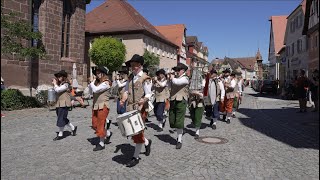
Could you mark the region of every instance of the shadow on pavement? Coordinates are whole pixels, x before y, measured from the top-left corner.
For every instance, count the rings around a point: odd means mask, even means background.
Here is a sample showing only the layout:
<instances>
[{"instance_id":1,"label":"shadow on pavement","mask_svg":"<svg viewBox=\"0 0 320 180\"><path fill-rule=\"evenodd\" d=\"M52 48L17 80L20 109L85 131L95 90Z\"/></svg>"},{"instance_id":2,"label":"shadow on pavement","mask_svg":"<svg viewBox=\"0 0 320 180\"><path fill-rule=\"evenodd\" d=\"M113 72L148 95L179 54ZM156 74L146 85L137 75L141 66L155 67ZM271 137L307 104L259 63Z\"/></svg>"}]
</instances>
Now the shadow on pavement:
<instances>
[{"instance_id":1,"label":"shadow on pavement","mask_svg":"<svg viewBox=\"0 0 320 180\"><path fill-rule=\"evenodd\" d=\"M160 129L158 125L157 125L152 122L151 122L147 124L146 125L146 126L151 128L155 130L159 130Z\"/></svg>"},{"instance_id":2,"label":"shadow on pavement","mask_svg":"<svg viewBox=\"0 0 320 180\"><path fill-rule=\"evenodd\" d=\"M118 155L113 157L112 160L120 164L124 164L123 165L130 161L133 156L135 147L129 144L121 144L116 146L116 150L113 152L115 153L119 152L120 149L122 154Z\"/></svg>"},{"instance_id":3,"label":"shadow on pavement","mask_svg":"<svg viewBox=\"0 0 320 180\"><path fill-rule=\"evenodd\" d=\"M261 133L274 139L296 148L304 148L319 149L319 115L313 112L301 113L295 113L299 110L297 108L275 109L243 109L243 108L238 111L248 117L246 118L238 118L241 123L246 126Z\"/></svg>"},{"instance_id":4,"label":"shadow on pavement","mask_svg":"<svg viewBox=\"0 0 320 180\"><path fill-rule=\"evenodd\" d=\"M153 135L155 136L160 140L164 142L168 143L172 145L176 145L176 139L175 139L169 135L167 134L162 134L158 135Z\"/></svg>"},{"instance_id":5,"label":"shadow on pavement","mask_svg":"<svg viewBox=\"0 0 320 180\"><path fill-rule=\"evenodd\" d=\"M200 129L204 129L208 127L210 125L206 123L201 123ZM190 128L195 128L194 124L192 123L189 124L185 127Z\"/></svg>"},{"instance_id":6,"label":"shadow on pavement","mask_svg":"<svg viewBox=\"0 0 320 180\"><path fill-rule=\"evenodd\" d=\"M92 137L94 138L90 138L86 139L89 140L87 141L91 143L91 145L96 145L100 142L100 138L98 137Z\"/></svg>"},{"instance_id":7,"label":"shadow on pavement","mask_svg":"<svg viewBox=\"0 0 320 180\"><path fill-rule=\"evenodd\" d=\"M71 136L71 132L69 131L65 131L64 130L63 135L61 139L61 140L69 136ZM56 132L56 136L58 136L58 133L60 132Z\"/></svg>"}]
</instances>

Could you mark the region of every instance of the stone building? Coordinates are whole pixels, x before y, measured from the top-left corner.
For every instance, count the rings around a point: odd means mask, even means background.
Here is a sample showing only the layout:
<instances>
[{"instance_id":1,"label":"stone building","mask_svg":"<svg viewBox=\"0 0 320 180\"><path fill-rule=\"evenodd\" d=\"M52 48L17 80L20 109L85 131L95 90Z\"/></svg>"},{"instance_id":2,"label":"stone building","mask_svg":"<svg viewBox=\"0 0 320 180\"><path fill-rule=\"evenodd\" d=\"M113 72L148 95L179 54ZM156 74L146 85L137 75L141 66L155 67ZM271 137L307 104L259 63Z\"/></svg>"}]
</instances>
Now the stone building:
<instances>
[{"instance_id":1,"label":"stone building","mask_svg":"<svg viewBox=\"0 0 320 180\"><path fill-rule=\"evenodd\" d=\"M31 87L35 88L39 85L44 84L50 84L54 73L64 68L71 76L72 72L74 62L77 68L77 79L80 85L86 86L87 68L84 59L85 29L85 23L86 1L82 0L1 0L2 6L1 10L5 13L13 12L16 13L20 13L17 18L24 19L32 25L34 31L40 31L43 35L42 40L47 56L45 59L29 59L19 60L13 55L1 55L1 75L4 79L7 86L17 86L21 88L27 88ZM36 42L29 41L30 46Z\"/></svg>"}]
</instances>

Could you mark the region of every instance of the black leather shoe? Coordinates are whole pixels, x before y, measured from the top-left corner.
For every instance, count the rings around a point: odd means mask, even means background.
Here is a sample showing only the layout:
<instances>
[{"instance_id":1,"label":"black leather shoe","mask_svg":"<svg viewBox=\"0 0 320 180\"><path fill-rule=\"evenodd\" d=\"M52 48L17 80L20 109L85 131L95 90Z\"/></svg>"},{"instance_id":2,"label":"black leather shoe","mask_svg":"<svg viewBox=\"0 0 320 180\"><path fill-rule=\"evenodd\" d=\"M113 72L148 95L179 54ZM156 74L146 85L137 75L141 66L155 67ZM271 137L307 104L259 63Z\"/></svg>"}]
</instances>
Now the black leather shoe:
<instances>
[{"instance_id":1,"label":"black leather shoe","mask_svg":"<svg viewBox=\"0 0 320 180\"><path fill-rule=\"evenodd\" d=\"M230 124L230 119L227 119L226 123L229 124Z\"/></svg>"},{"instance_id":2,"label":"black leather shoe","mask_svg":"<svg viewBox=\"0 0 320 180\"><path fill-rule=\"evenodd\" d=\"M55 141L63 139L63 136L58 136L54 138L53 141Z\"/></svg>"},{"instance_id":3,"label":"black leather shoe","mask_svg":"<svg viewBox=\"0 0 320 180\"><path fill-rule=\"evenodd\" d=\"M198 140L196 139L199 139L199 135L196 134L194 138L194 139Z\"/></svg>"},{"instance_id":4,"label":"black leather shoe","mask_svg":"<svg viewBox=\"0 0 320 180\"><path fill-rule=\"evenodd\" d=\"M132 167L138 164L139 163L139 159L141 158L135 158L133 157L131 161L129 161L126 165L126 167Z\"/></svg>"},{"instance_id":5,"label":"black leather shoe","mask_svg":"<svg viewBox=\"0 0 320 180\"><path fill-rule=\"evenodd\" d=\"M161 128L156 131L158 132L162 132L163 130L163 128Z\"/></svg>"},{"instance_id":6,"label":"black leather shoe","mask_svg":"<svg viewBox=\"0 0 320 180\"><path fill-rule=\"evenodd\" d=\"M166 122L166 118L165 121L163 123L163 127L164 129Z\"/></svg>"},{"instance_id":7,"label":"black leather shoe","mask_svg":"<svg viewBox=\"0 0 320 180\"><path fill-rule=\"evenodd\" d=\"M113 134L114 133L110 132L110 136L106 137L106 139L104 141L105 144L110 144L110 140Z\"/></svg>"},{"instance_id":8,"label":"black leather shoe","mask_svg":"<svg viewBox=\"0 0 320 180\"><path fill-rule=\"evenodd\" d=\"M210 127L215 130L216 129L216 125L214 124Z\"/></svg>"},{"instance_id":9,"label":"black leather shoe","mask_svg":"<svg viewBox=\"0 0 320 180\"><path fill-rule=\"evenodd\" d=\"M231 116L234 118L236 118L236 115L234 114Z\"/></svg>"},{"instance_id":10,"label":"black leather shoe","mask_svg":"<svg viewBox=\"0 0 320 180\"><path fill-rule=\"evenodd\" d=\"M209 126L212 127L213 123L213 119L211 119L210 124Z\"/></svg>"},{"instance_id":11,"label":"black leather shoe","mask_svg":"<svg viewBox=\"0 0 320 180\"><path fill-rule=\"evenodd\" d=\"M176 147L176 149L181 149L182 145L182 143L181 142L177 142Z\"/></svg>"},{"instance_id":12,"label":"black leather shoe","mask_svg":"<svg viewBox=\"0 0 320 180\"><path fill-rule=\"evenodd\" d=\"M92 150L95 151L99 151L105 149L105 146L102 146L100 144L96 145L96 147Z\"/></svg>"},{"instance_id":13,"label":"black leather shoe","mask_svg":"<svg viewBox=\"0 0 320 180\"><path fill-rule=\"evenodd\" d=\"M223 115L223 119L225 122L226 118L226 115Z\"/></svg>"},{"instance_id":14,"label":"black leather shoe","mask_svg":"<svg viewBox=\"0 0 320 180\"><path fill-rule=\"evenodd\" d=\"M76 136L77 128L77 127L76 125L73 131L72 129L72 136Z\"/></svg>"},{"instance_id":15,"label":"black leather shoe","mask_svg":"<svg viewBox=\"0 0 320 180\"><path fill-rule=\"evenodd\" d=\"M149 143L146 147L145 145L146 152L145 153L146 156L149 156L151 151L151 147L152 141L151 139L148 139Z\"/></svg>"},{"instance_id":16,"label":"black leather shoe","mask_svg":"<svg viewBox=\"0 0 320 180\"><path fill-rule=\"evenodd\" d=\"M149 122L147 123L151 122L151 120L150 122L148 118L147 117L145 121L146 123Z\"/></svg>"},{"instance_id":17,"label":"black leather shoe","mask_svg":"<svg viewBox=\"0 0 320 180\"><path fill-rule=\"evenodd\" d=\"M107 122L107 128L105 129L110 129L110 126L112 122L110 119L108 124Z\"/></svg>"}]
</instances>

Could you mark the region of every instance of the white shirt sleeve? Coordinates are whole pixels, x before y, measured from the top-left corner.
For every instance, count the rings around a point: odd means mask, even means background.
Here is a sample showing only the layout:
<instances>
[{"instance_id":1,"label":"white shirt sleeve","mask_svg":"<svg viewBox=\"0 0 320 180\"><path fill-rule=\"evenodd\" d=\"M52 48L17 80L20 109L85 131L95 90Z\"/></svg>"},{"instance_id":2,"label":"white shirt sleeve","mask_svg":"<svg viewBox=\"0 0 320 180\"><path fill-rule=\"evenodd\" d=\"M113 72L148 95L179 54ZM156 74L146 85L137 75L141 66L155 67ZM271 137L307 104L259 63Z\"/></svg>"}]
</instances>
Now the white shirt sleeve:
<instances>
[{"instance_id":1,"label":"white shirt sleeve","mask_svg":"<svg viewBox=\"0 0 320 180\"><path fill-rule=\"evenodd\" d=\"M54 90L58 93L68 90L68 83L64 83L64 84L60 86L56 85L54 86Z\"/></svg>"},{"instance_id":2,"label":"white shirt sleeve","mask_svg":"<svg viewBox=\"0 0 320 180\"><path fill-rule=\"evenodd\" d=\"M166 80L162 82L157 83L160 85L160 87L164 87L167 86L167 80Z\"/></svg>"},{"instance_id":3,"label":"white shirt sleeve","mask_svg":"<svg viewBox=\"0 0 320 180\"><path fill-rule=\"evenodd\" d=\"M94 81L90 83L90 87L91 87L93 93L97 93L102 92L110 88L110 85L105 82L102 83L97 86L94 85L94 82L96 81Z\"/></svg>"},{"instance_id":4,"label":"white shirt sleeve","mask_svg":"<svg viewBox=\"0 0 320 180\"><path fill-rule=\"evenodd\" d=\"M235 87L237 84L235 80L232 80L230 84L230 87L235 88Z\"/></svg>"},{"instance_id":5,"label":"white shirt sleeve","mask_svg":"<svg viewBox=\"0 0 320 180\"><path fill-rule=\"evenodd\" d=\"M118 79L116 82L117 82L118 87L121 87L119 88L126 86L127 83L125 82L121 83Z\"/></svg>"},{"instance_id":6,"label":"white shirt sleeve","mask_svg":"<svg viewBox=\"0 0 320 180\"><path fill-rule=\"evenodd\" d=\"M151 97L152 92L151 88L152 90L152 83L144 83L143 87L144 85L143 89L144 88L145 97Z\"/></svg>"},{"instance_id":7,"label":"white shirt sleeve","mask_svg":"<svg viewBox=\"0 0 320 180\"><path fill-rule=\"evenodd\" d=\"M241 94L242 92L242 82L240 80L238 83L238 89L240 90L238 90Z\"/></svg>"},{"instance_id":8,"label":"white shirt sleeve","mask_svg":"<svg viewBox=\"0 0 320 180\"><path fill-rule=\"evenodd\" d=\"M174 78L172 79L172 83L176 85L180 85L189 84L189 79L185 76L178 78Z\"/></svg>"},{"instance_id":9,"label":"white shirt sleeve","mask_svg":"<svg viewBox=\"0 0 320 180\"><path fill-rule=\"evenodd\" d=\"M221 94L221 99L224 99L225 95L225 91L224 86L221 80L219 83L218 81L219 88L220 86Z\"/></svg>"}]
</instances>

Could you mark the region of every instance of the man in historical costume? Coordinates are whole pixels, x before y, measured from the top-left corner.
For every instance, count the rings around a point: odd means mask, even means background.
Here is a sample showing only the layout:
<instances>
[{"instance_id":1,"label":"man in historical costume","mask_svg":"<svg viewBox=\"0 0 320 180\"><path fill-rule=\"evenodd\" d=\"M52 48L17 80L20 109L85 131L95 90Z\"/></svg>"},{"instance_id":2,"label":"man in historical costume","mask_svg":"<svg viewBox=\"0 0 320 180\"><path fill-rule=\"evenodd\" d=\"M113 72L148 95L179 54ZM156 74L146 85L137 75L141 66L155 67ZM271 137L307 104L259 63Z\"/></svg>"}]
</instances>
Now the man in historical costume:
<instances>
[{"instance_id":1,"label":"man in historical costume","mask_svg":"<svg viewBox=\"0 0 320 180\"><path fill-rule=\"evenodd\" d=\"M126 104L123 105L125 106L120 106L120 100L124 92L126 84L127 84L128 77L129 73L128 70L123 70L118 72L119 74L119 79L116 79L116 83L118 87L118 94L117 92L118 97L117 104L117 114L122 114L126 112Z\"/></svg>"},{"instance_id":2,"label":"man in historical costume","mask_svg":"<svg viewBox=\"0 0 320 180\"><path fill-rule=\"evenodd\" d=\"M236 86L237 85L235 80L234 79L235 75L233 72L231 76L230 74L230 70L228 69L227 68L224 72L225 75L224 80L224 86L226 95L225 96L224 101L221 101L220 106L220 112L224 113L223 114L223 120L226 120L226 124L230 124L232 113L233 103L235 95L234 89Z\"/></svg>"},{"instance_id":3,"label":"man in historical costume","mask_svg":"<svg viewBox=\"0 0 320 180\"><path fill-rule=\"evenodd\" d=\"M178 63L176 67L171 68L175 71L175 74L171 74L170 81L171 88L170 95L170 106L169 115L170 127L172 128L176 128L177 134L177 140L176 149L181 149L182 145L182 139L186 109L188 100L189 90L189 79L187 75L186 74L188 67L182 63Z\"/></svg>"},{"instance_id":4,"label":"man in historical costume","mask_svg":"<svg viewBox=\"0 0 320 180\"><path fill-rule=\"evenodd\" d=\"M190 113L192 121L195 127L195 139L199 139L200 128L201 126L202 121L202 117L204 110L203 95L202 90L190 90L189 103L190 101Z\"/></svg>"},{"instance_id":5,"label":"man in historical costume","mask_svg":"<svg viewBox=\"0 0 320 180\"><path fill-rule=\"evenodd\" d=\"M158 132L161 132L165 126L166 119L164 117L165 103L169 96L169 91L168 91L166 75L165 71L162 69L161 69L156 72L156 76L153 81L153 89L155 94L154 109L154 113L159 123L159 127Z\"/></svg>"},{"instance_id":6,"label":"man in historical costume","mask_svg":"<svg viewBox=\"0 0 320 180\"><path fill-rule=\"evenodd\" d=\"M54 90L56 93L57 98L55 106L56 108L57 119L57 123L56 124L59 129L57 136L53 139L54 141L63 139L63 134L64 128L65 126L69 127L72 131L72 135L75 136L77 131L77 126L74 126L69 120L67 116L68 116L68 111L71 106L71 101L69 87L70 85L67 72L64 70L62 70L54 74L55 78L52 81L53 87L54 85Z\"/></svg>"},{"instance_id":7,"label":"man in historical costume","mask_svg":"<svg viewBox=\"0 0 320 180\"><path fill-rule=\"evenodd\" d=\"M211 72L211 76L209 88L209 95L211 103L213 107L213 111L211 120L210 125L210 126L212 129L216 129L216 124L218 119L220 119L219 106L220 103L224 101L225 94L224 85L222 81L219 77L216 70L212 70Z\"/></svg>"},{"instance_id":8,"label":"man in historical costume","mask_svg":"<svg viewBox=\"0 0 320 180\"><path fill-rule=\"evenodd\" d=\"M130 60L126 62L126 65L131 68L132 72L125 88L122 99L120 100L120 104L122 107L127 100L127 112L135 110L139 110L141 114L143 121L145 121L147 114L146 109L148 106L148 98L152 95L144 93L145 80L149 78L142 70L142 67L144 63L144 58L136 53ZM140 158L138 157L144 144L146 150L145 155L149 157L151 150L151 143L152 143L151 139L146 139L144 135L144 130L138 134L133 136L132 138L135 144L135 149L134 154L132 160L127 163L127 167L132 167L139 163Z\"/></svg>"},{"instance_id":9,"label":"man in historical costume","mask_svg":"<svg viewBox=\"0 0 320 180\"><path fill-rule=\"evenodd\" d=\"M109 112L109 104L110 90L111 82L108 77L107 75L109 70L107 68L103 67L98 67L92 70L93 73L96 77L96 79L91 82L89 86L89 87L93 93L92 126L95 131L95 134L99 137L100 141L93 150L93 151L97 151L105 149L105 144L108 144L112 135L110 131L105 129L107 119Z\"/></svg>"}]
</instances>

